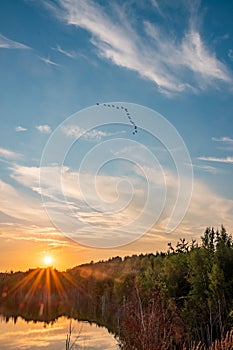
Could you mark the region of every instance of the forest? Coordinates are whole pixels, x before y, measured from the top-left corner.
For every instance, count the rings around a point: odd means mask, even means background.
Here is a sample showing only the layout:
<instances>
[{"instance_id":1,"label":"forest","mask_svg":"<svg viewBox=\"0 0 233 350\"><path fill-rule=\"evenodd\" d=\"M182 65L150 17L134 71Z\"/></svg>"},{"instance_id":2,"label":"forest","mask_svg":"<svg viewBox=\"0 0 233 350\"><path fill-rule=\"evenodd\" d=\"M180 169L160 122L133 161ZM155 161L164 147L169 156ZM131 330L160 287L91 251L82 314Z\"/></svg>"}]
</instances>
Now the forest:
<instances>
[{"instance_id":1,"label":"forest","mask_svg":"<svg viewBox=\"0 0 233 350\"><path fill-rule=\"evenodd\" d=\"M220 230L208 227L202 235L199 244L194 240L189 242L182 238L175 246L168 242L168 252L135 255L122 258L118 256L105 261L93 262L75 267L64 272L60 272L52 268L30 270L25 272L0 273L0 312L7 321L10 317L14 317L16 322L19 315L26 320L53 322L61 315L81 320L86 320L105 326L115 334L121 349L149 350L198 349L233 349L232 325L233 321L233 242L232 237L222 225Z\"/></svg>"}]
</instances>

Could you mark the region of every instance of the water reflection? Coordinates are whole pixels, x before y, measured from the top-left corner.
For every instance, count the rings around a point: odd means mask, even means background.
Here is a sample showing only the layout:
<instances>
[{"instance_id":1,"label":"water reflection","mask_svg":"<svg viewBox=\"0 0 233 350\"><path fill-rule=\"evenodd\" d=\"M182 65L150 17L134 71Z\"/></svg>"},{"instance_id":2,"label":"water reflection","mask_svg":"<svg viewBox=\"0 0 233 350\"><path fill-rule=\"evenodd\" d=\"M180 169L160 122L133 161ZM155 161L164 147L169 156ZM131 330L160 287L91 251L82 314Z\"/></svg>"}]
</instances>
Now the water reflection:
<instances>
[{"instance_id":1,"label":"water reflection","mask_svg":"<svg viewBox=\"0 0 233 350\"><path fill-rule=\"evenodd\" d=\"M49 322L27 321L19 316L10 317L10 316L1 315L0 322L0 349L3 350L23 349L43 350L47 349L54 350L65 350L65 343L70 324L70 320L63 316L53 321ZM118 348L114 336L109 333L106 328L97 326L97 325L86 322L82 322L72 319L72 340L74 340L77 336L76 349L95 350L105 350L116 349Z\"/></svg>"},{"instance_id":2,"label":"water reflection","mask_svg":"<svg viewBox=\"0 0 233 350\"><path fill-rule=\"evenodd\" d=\"M112 301L112 296L113 280L107 280L104 282L91 274L82 275L83 271L76 270L68 272L60 272L50 267L43 269L36 269L25 272L18 272L10 274L5 273L1 274L0 283L0 315L3 315L1 320L0 339L0 349L65 349L65 344L67 333L69 329L69 322L68 317L73 319L73 326L76 333L79 337L78 340L79 349L88 349L92 350L101 349L117 349L116 342L113 336L109 334L106 328L97 328L95 323L106 327L113 332L117 334L117 326L119 322L119 312L117 303ZM81 321L87 320L92 321L94 325L77 321L78 319Z\"/></svg>"}]
</instances>

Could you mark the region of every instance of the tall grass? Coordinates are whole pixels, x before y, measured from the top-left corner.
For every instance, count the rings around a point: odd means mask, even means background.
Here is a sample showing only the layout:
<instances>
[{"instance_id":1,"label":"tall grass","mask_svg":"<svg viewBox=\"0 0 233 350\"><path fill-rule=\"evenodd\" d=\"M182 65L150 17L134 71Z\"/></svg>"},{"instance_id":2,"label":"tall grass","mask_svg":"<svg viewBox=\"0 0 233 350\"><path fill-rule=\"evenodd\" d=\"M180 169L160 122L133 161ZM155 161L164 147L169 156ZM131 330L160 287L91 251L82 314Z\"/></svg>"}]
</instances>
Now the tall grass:
<instances>
[{"instance_id":1,"label":"tall grass","mask_svg":"<svg viewBox=\"0 0 233 350\"><path fill-rule=\"evenodd\" d=\"M207 347L199 343L198 345L194 346L190 349L188 349L185 347L184 346L183 350L233 350L233 330L227 332L225 337L223 339L219 340L215 340L211 346Z\"/></svg>"}]
</instances>

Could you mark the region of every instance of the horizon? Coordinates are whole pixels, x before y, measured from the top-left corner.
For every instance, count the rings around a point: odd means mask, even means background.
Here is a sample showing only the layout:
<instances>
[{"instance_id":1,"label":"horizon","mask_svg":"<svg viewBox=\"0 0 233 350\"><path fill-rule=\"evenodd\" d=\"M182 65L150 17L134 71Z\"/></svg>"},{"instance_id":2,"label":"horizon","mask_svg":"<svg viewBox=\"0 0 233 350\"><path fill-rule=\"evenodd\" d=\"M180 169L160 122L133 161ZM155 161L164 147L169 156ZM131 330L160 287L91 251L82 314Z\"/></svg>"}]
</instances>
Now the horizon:
<instances>
[{"instance_id":1,"label":"horizon","mask_svg":"<svg viewBox=\"0 0 233 350\"><path fill-rule=\"evenodd\" d=\"M121 256L122 255L109 256L108 258L104 259L95 260L91 260L87 262L83 262L79 264L65 268L66 269L59 269L55 266L53 266L54 261L52 257L53 256L46 256L43 261L42 266L44 263L44 266L30 267L26 270L15 270L15 271L11 269L10 271L0 271L0 274L5 274L3 273L9 274L21 272L24 273L35 270L44 270L51 269L55 270L59 272L66 272L75 268L84 266L89 265L94 265L94 264L110 262L115 259L120 257L123 261L129 258L136 256L138 257L142 255L143 256L151 255L158 256L163 254L168 255L172 253L168 251L170 250L168 248L169 247L171 242L168 241L166 247L167 249L158 251L159 250L142 253L136 253L138 254L132 253L131 255L127 255ZM200 235L199 240L194 240L193 244L194 243L198 245L200 247L201 240L202 236L201 237ZM182 239L185 239L185 242L189 244L193 242L191 241L187 241L184 237L180 237L179 241L175 242L178 244ZM45 262L46 258L50 260L49 264L47 264L46 260ZM211 228L209 229L214 229L214 227L206 227L206 229ZM224 228L223 224L221 227Z\"/></svg>"}]
</instances>

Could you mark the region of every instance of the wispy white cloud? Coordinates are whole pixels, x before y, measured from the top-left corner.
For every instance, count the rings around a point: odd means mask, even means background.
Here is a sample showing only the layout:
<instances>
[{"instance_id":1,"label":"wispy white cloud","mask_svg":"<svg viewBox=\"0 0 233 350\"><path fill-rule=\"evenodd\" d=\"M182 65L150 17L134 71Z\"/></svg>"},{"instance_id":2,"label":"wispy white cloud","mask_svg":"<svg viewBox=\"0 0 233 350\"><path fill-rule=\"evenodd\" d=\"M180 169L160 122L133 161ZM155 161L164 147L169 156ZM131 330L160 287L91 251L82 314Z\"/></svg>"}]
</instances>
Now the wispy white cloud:
<instances>
[{"instance_id":1,"label":"wispy white cloud","mask_svg":"<svg viewBox=\"0 0 233 350\"><path fill-rule=\"evenodd\" d=\"M53 50L55 50L60 53L68 57L73 59L77 57L77 55L74 51L70 51L62 49L58 44L56 48L53 48Z\"/></svg>"},{"instance_id":2,"label":"wispy white cloud","mask_svg":"<svg viewBox=\"0 0 233 350\"><path fill-rule=\"evenodd\" d=\"M203 40L194 20L190 21L190 26L186 28L181 38L172 36L161 27L156 26L148 21L143 22L141 28L141 33L134 28L129 16L118 6L114 2L114 18L108 14L100 4L91 0L66 0L60 2L60 8L53 9L59 17L64 19L68 24L83 28L92 34L91 43L96 47L99 57L110 60L117 65L137 72L143 77L156 83L160 90L167 94L181 92L188 89L194 91L207 88L209 86L214 86L213 82L222 81L226 83L232 83L232 74L225 65L216 56L215 52L211 50ZM153 6L158 10L157 1L153 1Z\"/></svg>"},{"instance_id":3,"label":"wispy white cloud","mask_svg":"<svg viewBox=\"0 0 233 350\"><path fill-rule=\"evenodd\" d=\"M197 159L204 161L214 162L225 163L233 163L233 157L229 156L229 157L222 158L214 157L200 157Z\"/></svg>"},{"instance_id":4,"label":"wispy white cloud","mask_svg":"<svg viewBox=\"0 0 233 350\"><path fill-rule=\"evenodd\" d=\"M16 126L15 129L16 132L22 132L27 131L27 128L20 126Z\"/></svg>"},{"instance_id":5,"label":"wispy white cloud","mask_svg":"<svg viewBox=\"0 0 233 350\"><path fill-rule=\"evenodd\" d=\"M47 208L57 224L58 222L63 228L66 221L67 228L74 220L76 223L76 228L79 222L97 226L99 230L98 236L103 234L103 228L114 229L118 230L119 227L129 223L139 214L139 210L146 201L146 191L143 190L145 186L139 178L128 178L130 185L125 181L122 182L122 177L117 176L84 174L72 171L68 168L61 169L55 166L48 167L41 169L37 167L27 167L19 165L15 165L12 169L11 177L20 184L32 190L38 194L43 193ZM43 176L43 180L41 183L42 189L39 183L40 170L42 170ZM97 236L97 232L94 234L93 230L84 233L87 234ZM132 202L132 188L134 188L133 198ZM114 211L114 215L110 214Z\"/></svg>"},{"instance_id":6,"label":"wispy white cloud","mask_svg":"<svg viewBox=\"0 0 233 350\"><path fill-rule=\"evenodd\" d=\"M183 40L181 48L182 48L181 54L183 58L182 61L183 65L195 73L199 74L202 79L204 83L209 84L212 79L222 80L226 82L231 82L232 78L228 74L227 70L224 64L217 59L215 54L210 52L207 47L202 40L200 33L196 30L191 29L185 36Z\"/></svg>"},{"instance_id":7,"label":"wispy white cloud","mask_svg":"<svg viewBox=\"0 0 233 350\"><path fill-rule=\"evenodd\" d=\"M51 133L51 127L49 125L45 124L46 125L40 125L36 126L36 128L40 133L47 134Z\"/></svg>"},{"instance_id":8,"label":"wispy white cloud","mask_svg":"<svg viewBox=\"0 0 233 350\"><path fill-rule=\"evenodd\" d=\"M4 148L0 148L0 156L1 156L8 159L17 159L22 157L22 154L21 154L17 152L12 151Z\"/></svg>"},{"instance_id":9,"label":"wispy white cloud","mask_svg":"<svg viewBox=\"0 0 233 350\"><path fill-rule=\"evenodd\" d=\"M49 223L49 221L39 201L31 197L24 194L20 191L16 189L11 185L5 182L0 180L0 193L1 211L5 214L12 217L17 219L21 222L33 222L38 224Z\"/></svg>"},{"instance_id":10,"label":"wispy white cloud","mask_svg":"<svg viewBox=\"0 0 233 350\"><path fill-rule=\"evenodd\" d=\"M68 125L62 127L62 131L66 136L76 138L82 137L84 139L88 141L99 141L103 138L121 134L126 132L124 131L113 133L111 133L100 130L94 129L87 131L77 125Z\"/></svg>"},{"instance_id":11,"label":"wispy white cloud","mask_svg":"<svg viewBox=\"0 0 233 350\"><path fill-rule=\"evenodd\" d=\"M21 241L39 242L43 242L50 245L64 246L69 244L66 239L53 225L50 221L42 205L40 196L38 196L27 194L10 184L0 180L0 199L1 205L0 218L1 218L0 222L1 238L5 238L16 241L23 242Z\"/></svg>"},{"instance_id":12,"label":"wispy white cloud","mask_svg":"<svg viewBox=\"0 0 233 350\"><path fill-rule=\"evenodd\" d=\"M104 204L107 211L111 206L111 202L118 200L118 194L116 190L117 186L122 180L121 176L101 175L99 174L95 176L93 174L85 173L84 174L77 171L73 171L67 167L60 168L56 166L46 167L42 169L38 167L31 167L19 165L14 165L11 169L11 176L15 181L39 194L41 193L40 184L40 176L41 170L44 175L41 184L43 193L46 193L47 196L57 201L57 206L60 207L63 203L66 205L76 201L77 208L82 200L84 193L87 201L93 203L94 199L100 202L107 202ZM127 196L126 190L132 190L124 183L121 188L122 197ZM142 195L139 185L136 180L131 180L138 189L134 191L138 196ZM54 180L59 177L59 182ZM65 194L67 201L63 198ZM97 192L98 192L100 197L98 197Z\"/></svg>"},{"instance_id":13,"label":"wispy white cloud","mask_svg":"<svg viewBox=\"0 0 233 350\"><path fill-rule=\"evenodd\" d=\"M231 48L228 52L228 57L231 58L229 59L233 61L233 51Z\"/></svg>"},{"instance_id":14,"label":"wispy white cloud","mask_svg":"<svg viewBox=\"0 0 233 350\"><path fill-rule=\"evenodd\" d=\"M193 168L198 170L210 173L215 174L219 172L219 170L212 166L208 165L202 165L192 164Z\"/></svg>"},{"instance_id":15,"label":"wispy white cloud","mask_svg":"<svg viewBox=\"0 0 233 350\"><path fill-rule=\"evenodd\" d=\"M39 56L40 59L48 65L57 66L57 67L61 65L53 61L48 57L47 58Z\"/></svg>"},{"instance_id":16,"label":"wispy white cloud","mask_svg":"<svg viewBox=\"0 0 233 350\"><path fill-rule=\"evenodd\" d=\"M46 182L43 183L44 190L48 192L48 198L47 205L50 206L50 210L57 215L56 219L64 218L62 212L66 210L67 206L72 209L75 219L84 224L92 225L91 230L87 229L82 230L83 234L93 236L93 225L96 230L94 236L99 238L105 231L116 229L116 233L120 236L120 231L124 235L124 226L136 218L144 204L146 193L146 188L141 178L133 175L128 178L133 188L123 187L119 189L118 185L122 179L122 177L106 175L99 175L95 177L95 186L92 185L93 179L93 175L89 174L82 174L72 171L68 168L61 170L54 166L46 168L44 173ZM192 233L197 238L207 225L217 226L223 224L229 226L232 220L233 200L228 200L212 191L209 186L197 180L195 180L192 198L189 209L185 217L176 231L180 234L184 235ZM165 176L165 181L167 192L167 196L165 206L161 218L157 221L155 226L150 232L149 239L154 240L154 233L159 234L163 237L164 241L169 240L164 234L166 226L174 206L177 194L177 175L167 169ZM22 185L33 190L37 193L40 193L39 184L39 177L40 169L36 167L24 167L19 165L12 168L12 177ZM164 183L158 179L158 172L152 168L146 168L148 180L156 185L157 197L153 197L153 209L156 208L156 204L160 197L159 189L163 188ZM132 203L128 206L121 205L127 203L129 191L131 194L132 188L134 197ZM55 180L58 175L58 171L61 177L62 187L62 199L60 185ZM144 240L143 238L140 244L142 249ZM113 216L108 214L113 209ZM153 210L153 213L148 212L148 215L155 215ZM114 209L125 208L115 212ZM99 208L97 211L92 208Z\"/></svg>"},{"instance_id":17,"label":"wispy white cloud","mask_svg":"<svg viewBox=\"0 0 233 350\"><path fill-rule=\"evenodd\" d=\"M220 227L221 223L227 227L231 227L233 206L233 200L227 199L211 190L210 186L203 183L201 181L195 180L192 198L188 211L183 221L178 229L179 232L187 232L187 238L189 234L196 235L197 239L207 226Z\"/></svg>"},{"instance_id":18,"label":"wispy white cloud","mask_svg":"<svg viewBox=\"0 0 233 350\"><path fill-rule=\"evenodd\" d=\"M5 49L31 49L28 46L16 41L14 41L0 34L0 48Z\"/></svg>"},{"instance_id":19,"label":"wispy white cloud","mask_svg":"<svg viewBox=\"0 0 233 350\"><path fill-rule=\"evenodd\" d=\"M212 137L212 141L227 143L231 144L233 143L233 139L229 137L226 136L222 137L218 137L220 138Z\"/></svg>"},{"instance_id":20,"label":"wispy white cloud","mask_svg":"<svg viewBox=\"0 0 233 350\"><path fill-rule=\"evenodd\" d=\"M11 172L11 178L12 178L19 183L24 186L31 189L36 192L40 193L38 187L39 189L39 180L40 168L38 167L31 167L19 165L15 164L14 166L10 168ZM52 183L51 181L50 186Z\"/></svg>"},{"instance_id":21,"label":"wispy white cloud","mask_svg":"<svg viewBox=\"0 0 233 350\"><path fill-rule=\"evenodd\" d=\"M161 16L162 14L162 12L159 4L157 0L151 0L151 4L156 10Z\"/></svg>"}]
</instances>

